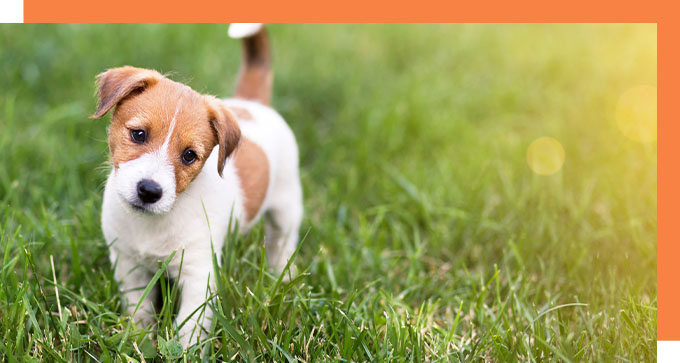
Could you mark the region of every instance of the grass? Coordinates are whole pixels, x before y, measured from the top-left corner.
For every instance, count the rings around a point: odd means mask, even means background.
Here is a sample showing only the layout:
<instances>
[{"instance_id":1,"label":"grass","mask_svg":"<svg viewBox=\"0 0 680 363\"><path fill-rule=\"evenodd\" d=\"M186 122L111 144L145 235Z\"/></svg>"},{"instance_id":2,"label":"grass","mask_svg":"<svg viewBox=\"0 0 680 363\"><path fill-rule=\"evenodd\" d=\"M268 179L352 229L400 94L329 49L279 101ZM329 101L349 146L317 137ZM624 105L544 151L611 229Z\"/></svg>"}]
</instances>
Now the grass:
<instances>
[{"instance_id":1,"label":"grass","mask_svg":"<svg viewBox=\"0 0 680 363\"><path fill-rule=\"evenodd\" d=\"M300 146L306 215L302 228L304 238L295 261L300 277L285 285L264 272L262 226L245 237L230 236L219 272L216 311L210 341L183 354L177 350L172 321L177 287L161 278L164 302L154 340L121 314L121 304L99 225L101 196L107 171L106 120L88 119L95 106L93 76L107 68L127 64L158 69L204 93L229 96L239 62L239 45L227 38L225 25L0 25L0 245L0 352L4 361L161 361L202 356L206 360L307 361L563 361L656 361L656 144L642 144L626 139L616 126L615 113L620 94L640 84L656 85L656 25L634 25L271 25L276 73L274 104L296 132ZM526 164L528 144L543 135L560 141L566 156L563 168L553 176L536 176Z\"/></svg>"}]
</instances>

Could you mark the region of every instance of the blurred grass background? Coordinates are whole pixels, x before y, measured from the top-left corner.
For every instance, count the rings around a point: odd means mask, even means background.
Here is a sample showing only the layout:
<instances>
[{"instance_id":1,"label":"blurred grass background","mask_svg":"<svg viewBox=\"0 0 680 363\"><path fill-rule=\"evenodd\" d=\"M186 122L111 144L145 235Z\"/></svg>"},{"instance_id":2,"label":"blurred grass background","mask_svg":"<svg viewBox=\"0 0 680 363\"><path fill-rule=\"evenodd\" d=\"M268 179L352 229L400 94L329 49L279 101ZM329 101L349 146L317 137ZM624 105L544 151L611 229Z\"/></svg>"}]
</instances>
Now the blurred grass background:
<instances>
[{"instance_id":1,"label":"blurred grass background","mask_svg":"<svg viewBox=\"0 0 680 363\"><path fill-rule=\"evenodd\" d=\"M274 107L285 117L299 138L306 213L302 229L306 235L296 262L302 277L283 289L262 272L262 229L229 242L221 275L220 306L207 359L277 361L287 360L620 361L654 361L656 356L656 144L629 141L617 127L615 116L620 96L635 85L656 85L656 25L321 25L270 25L275 60ZM229 97L240 61L240 45L226 36L226 25L103 25L0 25L0 214L2 265L0 272L0 349L6 360L156 360L175 357L123 317L99 225L101 195L105 178L107 120L88 119L95 107L94 76L105 69L126 64L165 71L198 91ZM565 164L557 174L539 177L526 164L528 144L542 135L557 139L565 150ZM156 333L172 339L171 319L165 312Z\"/></svg>"}]
</instances>

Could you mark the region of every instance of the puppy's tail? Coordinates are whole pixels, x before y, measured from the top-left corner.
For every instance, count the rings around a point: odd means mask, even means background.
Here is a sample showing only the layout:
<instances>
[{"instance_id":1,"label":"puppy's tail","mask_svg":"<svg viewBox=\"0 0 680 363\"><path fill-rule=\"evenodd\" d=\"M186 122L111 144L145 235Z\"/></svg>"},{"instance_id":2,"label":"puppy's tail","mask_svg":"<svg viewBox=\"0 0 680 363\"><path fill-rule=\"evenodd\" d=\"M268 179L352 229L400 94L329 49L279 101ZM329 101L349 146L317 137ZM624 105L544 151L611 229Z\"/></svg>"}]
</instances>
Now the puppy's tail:
<instances>
[{"instance_id":1,"label":"puppy's tail","mask_svg":"<svg viewBox=\"0 0 680 363\"><path fill-rule=\"evenodd\" d=\"M271 56L269 42L264 26L260 23L235 23L230 25L229 32L229 36L236 39L242 39L242 65L237 80L235 93L235 97L257 101L266 105L270 104L273 81L273 73L271 65Z\"/></svg>"}]
</instances>

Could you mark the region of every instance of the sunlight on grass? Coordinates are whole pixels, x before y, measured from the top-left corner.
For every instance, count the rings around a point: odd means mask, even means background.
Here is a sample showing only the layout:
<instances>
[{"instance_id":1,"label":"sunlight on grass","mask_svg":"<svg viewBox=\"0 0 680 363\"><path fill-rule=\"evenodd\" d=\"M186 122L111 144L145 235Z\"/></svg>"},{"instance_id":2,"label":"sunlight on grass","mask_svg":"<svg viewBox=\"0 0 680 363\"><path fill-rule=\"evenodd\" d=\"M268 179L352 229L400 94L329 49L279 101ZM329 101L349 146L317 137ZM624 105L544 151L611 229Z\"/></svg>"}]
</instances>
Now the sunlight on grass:
<instances>
[{"instance_id":1,"label":"sunlight on grass","mask_svg":"<svg viewBox=\"0 0 680 363\"><path fill-rule=\"evenodd\" d=\"M617 124L622 133L630 139L638 142L647 143L656 141L657 137L657 91L656 87L645 85L633 87L622 94L619 100L616 111L616 118Z\"/></svg>"},{"instance_id":2,"label":"sunlight on grass","mask_svg":"<svg viewBox=\"0 0 680 363\"><path fill-rule=\"evenodd\" d=\"M565 158L565 152L560 142L553 138L549 137L540 137L533 141L527 149L527 162L532 170L539 175L551 175L557 173L563 166Z\"/></svg>"}]
</instances>

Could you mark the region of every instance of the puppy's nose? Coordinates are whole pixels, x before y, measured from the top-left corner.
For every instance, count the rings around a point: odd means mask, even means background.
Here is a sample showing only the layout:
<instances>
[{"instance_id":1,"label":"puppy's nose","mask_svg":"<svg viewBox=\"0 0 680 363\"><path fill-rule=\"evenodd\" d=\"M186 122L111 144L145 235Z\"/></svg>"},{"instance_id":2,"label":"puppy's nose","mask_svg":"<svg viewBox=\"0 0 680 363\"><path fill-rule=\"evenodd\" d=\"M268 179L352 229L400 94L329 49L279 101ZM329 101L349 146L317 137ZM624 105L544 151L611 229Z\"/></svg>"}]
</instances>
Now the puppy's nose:
<instances>
[{"instance_id":1,"label":"puppy's nose","mask_svg":"<svg viewBox=\"0 0 680 363\"><path fill-rule=\"evenodd\" d=\"M137 192L139 199L145 203L154 203L159 200L162 196L162 189L160 185L154 181L147 179L143 179L138 183L137 188Z\"/></svg>"}]
</instances>

